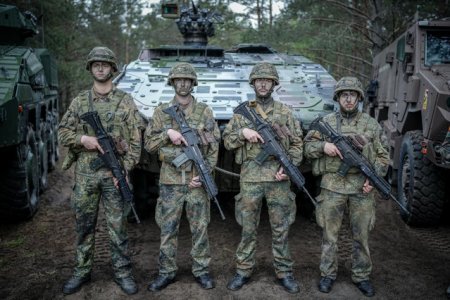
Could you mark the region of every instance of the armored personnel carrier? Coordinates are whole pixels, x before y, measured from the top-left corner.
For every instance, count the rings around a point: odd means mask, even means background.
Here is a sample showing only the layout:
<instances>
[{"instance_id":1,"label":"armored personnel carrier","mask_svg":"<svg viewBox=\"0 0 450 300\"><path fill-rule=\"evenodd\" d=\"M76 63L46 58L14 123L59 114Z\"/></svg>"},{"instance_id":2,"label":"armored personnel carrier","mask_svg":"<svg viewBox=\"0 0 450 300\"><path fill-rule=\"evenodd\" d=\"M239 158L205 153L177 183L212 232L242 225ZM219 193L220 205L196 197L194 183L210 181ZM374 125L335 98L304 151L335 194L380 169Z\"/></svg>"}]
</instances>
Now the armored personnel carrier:
<instances>
[{"instance_id":1,"label":"armored personnel carrier","mask_svg":"<svg viewBox=\"0 0 450 300\"><path fill-rule=\"evenodd\" d=\"M387 136L390 150L390 170L389 174L392 184L398 184L398 198L409 211L401 213L404 222L413 225L432 225L439 222L445 202L450 198L445 190L450 168L450 21L418 21L374 58L372 80L367 91L368 112L381 123Z\"/></svg>"},{"instance_id":2,"label":"armored personnel carrier","mask_svg":"<svg viewBox=\"0 0 450 300\"><path fill-rule=\"evenodd\" d=\"M25 40L38 33L36 23L36 18L30 13L22 13L14 6L0 4L0 177L0 220L21 220L31 217L38 207L40 192L44 191L48 185L47 179L48 171L54 168L59 156L57 137L58 111L58 86L56 66L54 61L47 49L30 48L25 45Z\"/></svg>"},{"instance_id":3,"label":"armored personnel carrier","mask_svg":"<svg viewBox=\"0 0 450 300\"><path fill-rule=\"evenodd\" d=\"M117 86L133 96L140 112L146 121L150 122L155 108L161 103L169 102L174 97L174 91L167 83L167 77L172 66L179 62L189 62L195 67L198 77L198 86L193 89L194 96L211 106L221 131L233 115L233 109L244 101L255 99L254 92L248 82L249 74L253 66L259 62L269 62L275 65L280 77L280 84L275 89L273 97L291 107L305 130L309 127L310 122L319 115L332 112L334 108L332 97L335 80L323 67L300 55L290 55L278 52L265 44L240 44L228 50L207 44L207 38L214 35L214 23L221 23L221 16L208 10L195 7L184 6L176 1L164 1L162 5L162 17L177 19L177 27L184 37L184 45L167 45L142 50L137 60L127 65L116 79ZM236 191L239 187L237 178L221 173L223 169L238 172L231 154L221 147L216 180L221 191ZM139 197L141 188L145 186L152 188L148 185L159 171L157 159L141 159L139 176L134 176L135 195ZM150 179L140 171L144 170L147 175L152 174Z\"/></svg>"}]
</instances>

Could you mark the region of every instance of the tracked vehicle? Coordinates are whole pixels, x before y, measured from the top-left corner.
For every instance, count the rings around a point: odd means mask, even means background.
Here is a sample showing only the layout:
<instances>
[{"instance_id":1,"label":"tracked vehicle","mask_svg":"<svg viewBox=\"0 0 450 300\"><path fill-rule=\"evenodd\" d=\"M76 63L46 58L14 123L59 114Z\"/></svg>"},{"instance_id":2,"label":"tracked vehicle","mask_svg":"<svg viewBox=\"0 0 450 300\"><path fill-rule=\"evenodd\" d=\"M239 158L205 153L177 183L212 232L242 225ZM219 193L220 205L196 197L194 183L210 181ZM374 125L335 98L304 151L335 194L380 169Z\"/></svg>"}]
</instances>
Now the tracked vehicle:
<instances>
[{"instance_id":1,"label":"tracked vehicle","mask_svg":"<svg viewBox=\"0 0 450 300\"><path fill-rule=\"evenodd\" d=\"M208 10L195 7L183 6L176 1L165 1L162 5L162 17L177 19L177 25L184 38L184 45L166 45L141 50L139 58L126 66L115 81L118 87L132 95L142 116L147 122L151 122L153 111L161 103L169 102L174 96L173 89L167 85L167 77L172 66L179 62L189 62L195 67L198 78L198 84L192 95L211 106L221 131L232 117L234 108L244 101L255 99L254 91L248 83L250 71L256 63L264 61L275 65L280 77L280 85L276 86L272 97L290 106L306 131L311 121L319 115L332 112L334 108L332 97L335 81L333 77L321 66L300 55L291 55L279 53L266 44L240 44L228 50L207 44L207 38L214 34L214 23L221 23L221 16ZM159 170L156 158L152 159L144 154L134 176L135 197L149 197L149 193L156 193L154 184ZM222 173L223 169L240 173L231 154L221 146L216 179L221 192L236 192L239 188L238 178Z\"/></svg>"},{"instance_id":2,"label":"tracked vehicle","mask_svg":"<svg viewBox=\"0 0 450 300\"><path fill-rule=\"evenodd\" d=\"M59 156L57 137L58 111L58 81L55 61L47 49L27 47L24 41L37 33L36 18L29 13L21 13L17 7L0 4L0 177L0 220L22 220L31 217L37 209L40 195L48 186L47 176L49 171L54 168Z\"/></svg>"},{"instance_id":3,"label":"tracked vehicle","mask_svg":"<svg viewBox=\"0 0 450 300\"><path fill-rule=\"evenodd\" d=\"M368 112L381 123L388 138L390 153L390 168L389 177L392 183L397 185L398 193L397 197L408 210L402 213L402 218L409 225L435 225L440 221L444 206L449 197L447 189L450 164L450 21L441 21L418 21L374 58L372 80L367 91Z\"/></svg>"}]
</instances>

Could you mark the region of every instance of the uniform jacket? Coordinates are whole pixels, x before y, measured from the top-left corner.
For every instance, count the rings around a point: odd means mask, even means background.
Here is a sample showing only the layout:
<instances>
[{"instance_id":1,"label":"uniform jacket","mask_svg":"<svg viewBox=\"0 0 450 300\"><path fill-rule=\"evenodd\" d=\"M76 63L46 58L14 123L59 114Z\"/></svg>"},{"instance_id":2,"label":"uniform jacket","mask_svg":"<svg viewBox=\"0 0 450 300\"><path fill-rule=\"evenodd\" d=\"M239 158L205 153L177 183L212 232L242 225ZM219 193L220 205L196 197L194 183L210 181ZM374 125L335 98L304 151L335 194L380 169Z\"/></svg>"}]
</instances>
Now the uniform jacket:
<instances>
[{"instance_id":1,"label":"uniform jacket","mask_svg":"<svg viewBox=\"0 0 450 300\"><path fill-rule=\"evenodd\" d=\"M362 153L370 162L378 175L383 176L386 174L389 160L389 155L387 149L387 141L380 126L375 119L365 113L359 112L351 119L344 118L338 113L332 113L324 117L324 121L331 125L336 131L345 136L358 136L359 140L366 141L362 148ZM305 139L305 157L312 160L312 170L314 175L322 175L321 187L336 192L347 194L362 193L362 187L366 178L357 168L351 168L345 178L336 173L341 165L341 159L337 156L333 157L329 156L324 153L324 145L327 140L318 132L313 130L308 133ZM341 124L339 130L337 124L339 119Z\"/></svg>"},{"instance_id":2,"label":"uniform jacket","mask_svg":"<svg viewBox=\"0 0 450 300\"><path fill-rule=\"evenodd\" d=\"M139 116L138 111L130 95L118 89L114 88L105 100L96 97L93 89L81 92L71 103L68 109L64 115L59 125L58 133L60 142L63 146L69 147L69 157L77 162L75 172L87 175L95 175L96 172L91 169L90 162L98 157L98 151L88 150L80 143L82 135L95 136L94 132L90 125L80 119L80 115L86 112L93 110L98 111L101 121L105 129L119 145L119 141L126 141L121 143L124 153L120 156L120 160L127 171L131 170L135 164L139 161L141 150L141 141L139 127L142 126L142 118ZM89 95L92 94L92 106L90 106ZM104 167L98 171L107 171Z\"/></svg>"},{"instance_id":3,"label":"uniform jacket","mask_svg":"<svg viewBox=\"0 0 450 300\"><path fill-rule=\"evenodd\" d=\"M251 143L246 140L242 133L244 128L255 129L251 121L238 114L234 114L233 117L227 125L223 134L225 148L231 150L235 150L235 159L238 164L242 164L241 169L241 182L267 182L276 181L275 175L280 167L279 162L273 157L269 157L260 167L254 160L262 150L261 143ZM303 150L302 133L299 122L294 117L291 110L285 105L277 101L273 101L265 110L260 106L258 108L264 112L265 121L277 128L276 132L282 145L288 153L293 164L300 165L303 155Z\"/></svg>"},{"instance_id":4,"label":"uniform jacket","mask_svg":"<svg viewBox=\"0 0 450 300\"><path fill-rule=\"evenodd\" d=\"M152 120L147 127L145 135L145 149L151 153L158 153L159 158L162 163L160 177L160 184L189 184L192 178L198 175L197 171L190 160L178 168L172 165L172 161L182 153L182 145L174 145L167 134L168 129L172 129L180 132L180 128L176 122L171 116L163 112L163 110L178 103L175 98L169 103L165 103L160 105L155 109ZM201 144L200 148L211 170L215 167L218 156L220 136L220 132L214 118L212 109L204 103L198 102L194 97L192 101L184 111L186 121L190 127L197 130Z\"/></svg>"}]
</instances>

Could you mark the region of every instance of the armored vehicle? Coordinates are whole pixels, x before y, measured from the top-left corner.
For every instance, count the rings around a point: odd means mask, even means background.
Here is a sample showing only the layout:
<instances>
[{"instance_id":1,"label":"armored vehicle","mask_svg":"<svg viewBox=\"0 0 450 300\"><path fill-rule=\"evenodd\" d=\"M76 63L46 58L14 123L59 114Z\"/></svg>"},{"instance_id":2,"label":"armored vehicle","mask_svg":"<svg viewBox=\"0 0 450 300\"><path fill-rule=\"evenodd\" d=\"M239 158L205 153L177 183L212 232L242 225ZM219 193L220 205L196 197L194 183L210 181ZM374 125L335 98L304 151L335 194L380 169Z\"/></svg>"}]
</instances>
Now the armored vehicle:
<instances>
[{"instance_id":1,"label":"armored vehicle","mask_svg":"<svg viewBox=\"0 0 450 300\"><path fill-rule=\"evenodd\" d=\"M48 171L54 168L59 155L57 138L58 110L57 75L55 62L47 49L31 48L25 45L25 40L38 33L36 23L36 18L30 13L21 13L17 7L0 4L0 177L0 220L19 220L31 217L37 209L40 193L46 189L48 185L47 179Z\"/></svg>"},{"instance_id":2,"label":"armored vehicle","mask_svg":"<svg viewBox=\"0 0 450 300\"><path fill-rule=\"evenodd\" d=\"M189 62L195 67L198 78L198 86L193 89L194 96L211 106L221 131L233 115L233 109L244 101L255 99L254 92L247 81L252 67L259 62L269 62L275 65L280 77L280 85L276 86L273 97L291 107L305 130L309 127L309 123L320 114L326 114L333 111L332 97L335 80L323 67L300 55L290 55L278 52L264 44L240 44L228 50L207 44L207 38L214 34L214 23L221 23L221 16L208 10L195 7L184 6L176 1L164 1L162 5L162 17L178 19L177 25L184 38L184 45L168 45L142 50L137 60L127 65L116 79L117 87L132 94L141 114L147 122L150 122L155 108L161 103L169 102L174 96L173 89L167 85L167 77L172 66L179 62ZM231 154L221 146L216 178L220 191L231 192L239 189L238 178L222 173L223 169L239 173ZM138 170L139 176L134 176L135 196L139 197L141 188L145 186L149 188L159 170L156 159L141 159L140 170L145 170L147 175L152 174L150 179Z\"/></svg>"},{"instance_id":3,"label":"armored vehicle","mask_svg":"<svg viewBox=\"0 0 450 300\"><path fill-rule=\"evenodd\" d=\"M400 213L407 224L416 225L428 225L438 223L446 200L445 182L448 186L448 178L450 166L450 21L441 21L418 21L374 58L372 80L367 91L368 105L366 110L382 124L387 135L390 151L390 167L389 178L393 184L397 184L398 198L409 211Z\"/></svg>"}]
</instances>

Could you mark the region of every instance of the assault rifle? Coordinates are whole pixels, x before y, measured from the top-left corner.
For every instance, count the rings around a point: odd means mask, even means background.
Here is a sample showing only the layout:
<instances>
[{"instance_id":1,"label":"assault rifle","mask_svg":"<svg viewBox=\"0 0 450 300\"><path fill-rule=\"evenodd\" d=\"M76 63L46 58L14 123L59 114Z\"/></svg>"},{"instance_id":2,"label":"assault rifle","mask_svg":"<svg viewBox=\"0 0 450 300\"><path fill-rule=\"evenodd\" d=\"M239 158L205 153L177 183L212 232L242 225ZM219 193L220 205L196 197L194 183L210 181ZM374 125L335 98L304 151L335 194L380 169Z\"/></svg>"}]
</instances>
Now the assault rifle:
<instances>
[{"instance_id":1,"label":"assault rifle","mask_svg":"<svg viewBox=\"0 0 450 300\"><path fill-rule=\"evenodd\" d=\"M102 161L104 166L111 170L114 177L118 182L118 188L123 199L128 202L132 210L137 223L139 224L140 220L136 212L134 205L132 192L127 182L125 172L118 159L118 152L115 143L109 134L108 135L99 118L97 111L93 111L82 114L80 118L89 124L93 128L99 144L104 152L103 154L99 153L99 157Z\"/></svg>"},{"instance_id":2,"label":"assault rifle","mask_svg":"<svg viewBox=\"0 0 450 300\"><path fill-rule=\"evenodd\" d=\"M384 198L390 198L397 203L404 212L409 212L395 197L391 192L391 186L381 177L377 175L372 165L362 153L360 149L348 138L339 134L327 123L320 117L311 122L310 130L315 130L319 132L330 139L333 144L338 148L343 157L341 165L337 173L341 176L345 176L351 167L356 167L365 175L373 186L381 193Z\"/></svg>"},{"instance_id":3,"label":"assault rifle","mask_svg":"<svg viewBox=\"0 0 450 300\"><path fill-rule=\"evenodd\" d=\"M252 122L257 132L260 134L264 141L262 144L262 152L256 157L255 162L260 165L271 155L275 157L279 161L285 172L298 188L303 190L307 195L313 204L317 207L317 203L305 187L305 178L299 170L290 160L289 156L284 148L277 139L278 135L273 130L271 126L254 111L254 109L248 106L248 102L244 102L234 109L234 113L241 115Z\"/></svg>"},{"instance_id":4,"label":"assault rifle","mask_svg":"<svg viewBox=\"0 0 450 300\"><path fill-rule=\"evenodd\" d=\"M204 158L199 147L199 140L196 131L189 126L185 118L183 113L178 104L176 104L163 110L163 112L168 114L176 121L180 128L181 133L187 143L187 146L183 145L182 147L183 153L172 162L176 168L180 166L189 160L192 160L199 174L200 180L209 198L213 200L219 210L222 220L226 219L216 197L218 194L218 189L211 174L211 170Z\"/></svg>"}]
</instances>

